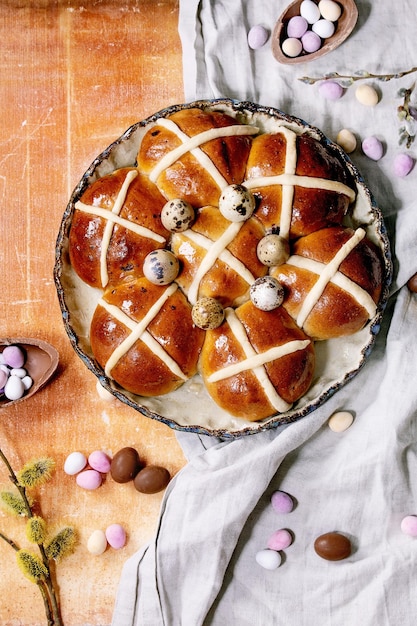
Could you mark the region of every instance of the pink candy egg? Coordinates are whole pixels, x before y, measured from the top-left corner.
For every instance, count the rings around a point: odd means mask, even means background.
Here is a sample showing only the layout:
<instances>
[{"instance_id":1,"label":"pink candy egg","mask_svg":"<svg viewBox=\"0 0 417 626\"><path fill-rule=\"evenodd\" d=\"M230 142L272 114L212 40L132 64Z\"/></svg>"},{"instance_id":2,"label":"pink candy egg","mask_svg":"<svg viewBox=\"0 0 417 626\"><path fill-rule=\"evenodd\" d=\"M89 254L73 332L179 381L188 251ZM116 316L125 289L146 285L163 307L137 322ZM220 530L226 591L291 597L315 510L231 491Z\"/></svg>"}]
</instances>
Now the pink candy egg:
<instances>
[{"instance_id":1,"label":"pink candy egg","mask_svg":"<svg viewBox=\"0 0 417 626\"><path fill-rule=\"evenodd\" d=\"M414 165L414 161L412 157L407 154L401 153L394 158L393 167L394 174L399 177L404 177L408 175L412 170Z\"/></svg>"},{"instance_id":2,"label":"pink candy egg","mask_svg":"<svg viewBox=\"0 0 417 626\"><path fill-rule=\"evenodd\" d=\"M274 510L278 513L288 513L292 511L294 507L294 502L290 495L282 491L275 491L272 495L271 499L271 503Z\"/></svg>"},{"instance_id":3,"label":"pink candy egg","mask_svg":"<svg viewBox=\"0 0 417 626\"><path fill-rule=\"evenodd\" d=\"M274 532L269 539L267 545L269 549L278 551L283 550L290 546L292 542L292 535L287 529L281 529Z\"/></svg>"},{"instance_id":4,"label":"pink candy egg","mask_svg":"<svg viewBox=\"0 0 417 626\"><path fill-rule=\"evenodd\" d=\"M24 352L17 346L11 345L5 347L3 351L3 359L5 364L12 368L20 368L24 365L25 361L25 357Z\"/></svg>"},{"instance_id":5,"label":"pink candy egg","mask_svg":"<svg viewBox=\"0 0 417 626\"><path fill-rule=\"evenodd\" d=\"M91 469L83 471L77 475L76 480L77 485L87 490L94 490L98 488L102 483L102 477L100 473L95 470Z\"/></svg>"},{"instance_id":6,"label":"pink candy egg","mask_svg":"<svg viewBox=\"0 0 417 626\"><path fill-rule=\"evenodd\" d=\"M110 457L106 453L98 450L91 453L88 458L88 462L91 468L97 471L102 473L106 473L110 471L111 461Z\"/></svg>"},{"instance_id":7,"label":"pink candy egg","mask_svg":"<svg viewBox=\"0 0 417 626\"><path fill-rule=\"evenodd\" d=\"M411 515L407 515L409 516L404 517L401 523L401 531L405 534L415 537L417 537L417 516Z\"/></svg>"},{"instance_id":8,"label":"pink candy egg","mask_svg":"<svg viewBox=\"0 0 417 626\"><path fill-rule=\"evenodd\" d=\"M302 47L307 53L311 53L315 52L320 49L321 45L321 40L319 36L315 32L311 31L307 31L301 38Z\"/></svg>"},{"instance_id":9,"label":"pink candy egg","mask_svg":"<svg viewBox=\"0 0 417 626\"><path fill-rule=\"evenodd\" d=\"M364 139L362 143L362 149L364 154L369 158L373 160L377 161L381 159L383 155L383 147L381 142L374 136L371 136Z\"/></svg>"},{"instance_id":10,"label":"pink candy egg","mask_svg":"<svg viewBox=\"0 0 417 626\"><path fill-rule=\"evenodd\" d=\"M112 524L106 528L105 534L107 541L111 547L115 549L119 549L123 547L126 543L126 533L123 527L119 524Z\"/></svg>"}]
</instances>

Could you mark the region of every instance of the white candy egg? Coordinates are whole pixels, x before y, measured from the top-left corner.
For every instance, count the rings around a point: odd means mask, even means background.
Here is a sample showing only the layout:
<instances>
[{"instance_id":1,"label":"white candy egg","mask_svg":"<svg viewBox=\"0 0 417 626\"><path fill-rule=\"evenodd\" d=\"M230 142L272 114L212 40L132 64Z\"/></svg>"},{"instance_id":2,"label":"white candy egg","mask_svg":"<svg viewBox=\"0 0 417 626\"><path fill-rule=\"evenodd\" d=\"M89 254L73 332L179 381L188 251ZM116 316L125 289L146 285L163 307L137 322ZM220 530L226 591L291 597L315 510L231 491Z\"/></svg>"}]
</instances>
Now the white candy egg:
<instances>
[{"instance_id":1,"label":"white candy egg","mask_svg":"<svg viewBox=\"0 0 417 626\"><path fill-rule=\"evenodd\" d=\"M301 16L305 18L309 24L313 24L320 19L320 12L318 7L316 3L311 0L303 0L300 5L300 12Z\"/></svg>"},{"instance_id":2,"label":"white candy egg","mask_svg":"<svg viewBox=\"0 0 417 626\"><path fill-rule=\"evenodd\" d=\"M264 311L270 311L280 306L284 299L284 289L278 280L270 276L266 276L257 279L250 287L250 298L255 307Z\"/></svg>"},{"instance_id":3,"label":"white candy egg","mask_svg":"<svg viewBox=\"0 0 417 626\"><path fill-rule=\"evenodd\" d=\"M290 255L289 242L277 234L268 234L260 240L257 246L257 255L259 260L263 265L270 266L277 266L286 262Z\"/></svg>"},{"instance_id":4,"label":"white candy egg","mask_svg":"<svg viewBox=\"0 0 417 626\"><path fill-rule=\"evenodd\" d=\"M4 394L6 398L13 401L22 398L25 392L25 388L20 377L14 375L10 375L5 384L4 389Z\"/></svg>"},{"instance_id":5,"label":"white candy egg","mask_svg":"<svg viewBox=\"0 0 417 626\"><path fill-rule=\"evenodd\" d=\"M164 227L171 232L182 232L188 229L195 219L195 211L191 204L181 199L172 199L167 202L162 209L161 214L161 220Z\"/></svg>"},{"instance_id":6,"label":"white candy egg","mask_svg":"<svg viewBox=\"0 0 417 626\"><path fill-rule=\"evenodd\" d=\"M78 473L84 469L87 464L87 458L83 453L78 451L74 451L68 455L64 463L64 472L68 475L74 475Z\"/></svg>"},{"instance_id":7,"label":"white candy egg","mask_svg":"<svg viewBox=\"0 0 417 626\"><path fill-rule=\"evenodd\" d=\"M90 536L87 542L87 548L90 553L94 555L100 555L104 553L107 547L107 540L105 534L102 530L94 530Z\"/></svg>"},{"instance_id":8,"label":"white candy egg","mask_svg":"<svg viewBox=\"0 0 417 626\"><path fill-rule=\"evenodd\" d=\"M321 0L318 4L319 11L323 18L334 22L338 20L342 12L342 8L338 3L333 0Z\"/></svg>"},{"instance_id":9,"label":"white candy egg","mask_svg":"<svg viewBox=\"0 0 417 626\"><path fill-rule=\"evenodd\" d=\"M299 56L302 51L302 42L298 39L293 37L289 37L282 42L282 50L285 55L292 58Z\"/></svg>"},{"instance_id":10,"label":"white candy egg","mask_svg":"<svg viewBox=\"0 0 417 626\"><path fill-rule=\"evenodd\" d=\"M281 556L279 552L269 549L265 549L257 552L256 555L256 562L263 568L271 571L276 569L280 566L281 562Z\"/></svg>"},{"instance_id":11,"label":"white candy egg","mask_svg":"<svg viewBox=\"0 0 417 626\"><path fill-rule=\"evenodd\" d=\"M177 276L179 272L179 262L176 256L171 252L165 249L157 249L148 254L144 259L143 268L144 275L151 283L158 285L166 285L172 282Z\"/></svg>"},{"instance_id":12,"label":"white candy egg","mask_svg":"<svg viewBox=\"0 0 417 626\"><path fill-rule=\"evenodd\" d=\"M232 184L224 188L219 200L219 209L224 218L232 222L243 222L250 218L255 208L255 199L252 193L242 185Z\"/></svg>"},{"instance_id":13,"label":"white candy egg","mask_svg":"<svg viewBox=\"0 0 417 626\"><path fill-rule=\"evenodd\" d=\"M312 31L316 33L320 38L325 39L331 37L335 31L335 25L331 21L324 19L320 19L312 25Z\"/></svg>"}]
</instances>

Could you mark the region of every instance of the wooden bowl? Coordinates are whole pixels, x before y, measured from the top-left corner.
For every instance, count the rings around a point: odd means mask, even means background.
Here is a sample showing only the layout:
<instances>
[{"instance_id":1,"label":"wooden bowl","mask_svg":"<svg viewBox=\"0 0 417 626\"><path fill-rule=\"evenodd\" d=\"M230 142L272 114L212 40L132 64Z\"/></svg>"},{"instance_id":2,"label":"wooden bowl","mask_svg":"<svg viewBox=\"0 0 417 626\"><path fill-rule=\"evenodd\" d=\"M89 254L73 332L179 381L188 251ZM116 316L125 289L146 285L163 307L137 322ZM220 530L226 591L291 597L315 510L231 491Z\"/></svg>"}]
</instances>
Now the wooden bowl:
<instances>
[{"instance_id":1,"label":"wooden bowl","mask_svg":"<svg viewBox=\"0 0 417 626\"><path fill-rule=\"evenodd\" d=\"M295 16L300 15L300 7L302 0L294 0L284 11L279 18L274 28L271 43L273 55L278 62L285 64L293 64L309 62L321 57L337 48L351 33L357 21L358 15L358 10L354 0L336 0L343 10L337 22L336 29L332 37L323 40L323 45L318 51L311 53L302 52L298 57L289 57L284 54L282 50L282 43L286 37L287 24L290 19Z\"/></svg>"},{"instance_id":2,"label":"wooden bowl","mask_svg":"<svg viewBox=\"0 0 417 626\"><path fill-rule=\"evenodd\" d=\"M16 400L9 400L3 394L0 398L0 409L24 400L32 396L44 386L51 379L57 368L59 361L59 356L57 350L50 344L42 340L34 338L26 338L19 337L15 338L0 338L0 354L6 346L13 345L19 346L25 354L26 358L25 363L23 366L33 381L33 383L29 390L20 398Z\"/></svg>"}]
</instances>

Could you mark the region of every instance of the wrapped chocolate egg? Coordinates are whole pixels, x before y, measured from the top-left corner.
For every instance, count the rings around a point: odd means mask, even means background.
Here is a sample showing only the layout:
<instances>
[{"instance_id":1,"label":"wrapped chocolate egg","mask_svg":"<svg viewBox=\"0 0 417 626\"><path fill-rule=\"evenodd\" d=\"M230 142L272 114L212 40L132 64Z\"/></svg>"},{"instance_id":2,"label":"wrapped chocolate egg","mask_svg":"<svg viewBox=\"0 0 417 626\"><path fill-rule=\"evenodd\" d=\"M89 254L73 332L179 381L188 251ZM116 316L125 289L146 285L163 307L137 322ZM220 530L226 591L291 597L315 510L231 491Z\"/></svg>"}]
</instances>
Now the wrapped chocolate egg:
<instances>
[{"instance_id":1,"label":"wrapped chocolate egg","mask_svg":"<svg viewBox=\"0 0 417 626\"><path fill-rule=\"evenodd\" d=\"M252 193L242 185L233 184L227 186L224 188L219 200L219 209L222 215L231 222L240 222L245 221L250 218L255 208L255 199Z\"/></svg>"},{"instance_id":2,"label":"wrapped chocolate egg","mask_svg":"<svg viewBox=\"0 0 417 626\"><path fill-rule=\"evenodd\" d=\"M290 255L290 251L288 241L276 234L268 234L260 240L257 246L257 254L258 258L263 265L270 266L277 266L286 262Z\"/></svg>"},{"instance_id":3,"label":"wrapped chocolate egg","mask_svg":"<svg viewBox=\"0 0 417 626\"><path fill-rule=\"evenodd\" d=\"M174 281L179 272L179 262L176 256L168 250L164 249L157 249L146 255L143 265L143 272L145 277L154 284L159 285L167 285Z\"/></svg>"},{"instance_id":4,"label":"wrapped chocolate egg","mask_svg":"<svg viewBox=\"0 0 417 626\"><path fill-rule=\"evenodd\" d=\"M182 232L188 229L194 221L195 217L195 211L191 204L179 198L170 200L163 206L161 213L161 220L164 227L171 232Z\"/></svg>"},{"instance_id":5,"label":"wrapped chocolate egg","mask_svg":"<svg viewBox=\"0 0 417 626\"><path fill-rule=\"evenodd\" d=\"M271 276L267 275L256 280L250 287L250 298L255 307L264 311L270 311L280 306L284 299L284 290L280 282Z\"/></svg>"},{"instance_id":6,"label":"wrapped chocolate egg","mask_svg":"<svg viewBox=\"0 0 417 626\"><path fill-rule=\"evenodd\" d=\"M201 297L194 305L191 313L194 324L203 330L214 329L222 324L224 317L224 309L218 300L210 297Z\"/></svg>"}]
</instances>

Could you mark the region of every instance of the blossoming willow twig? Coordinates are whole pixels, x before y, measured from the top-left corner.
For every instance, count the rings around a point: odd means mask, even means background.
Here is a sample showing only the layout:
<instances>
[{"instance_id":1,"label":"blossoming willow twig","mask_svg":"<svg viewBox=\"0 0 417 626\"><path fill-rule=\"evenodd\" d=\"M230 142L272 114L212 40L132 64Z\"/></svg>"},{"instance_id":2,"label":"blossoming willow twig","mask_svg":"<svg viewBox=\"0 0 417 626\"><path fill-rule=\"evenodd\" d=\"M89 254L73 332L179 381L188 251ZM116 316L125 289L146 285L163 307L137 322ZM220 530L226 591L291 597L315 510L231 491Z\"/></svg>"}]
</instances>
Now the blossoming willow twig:
<instances>
[{"instance_id":1,"label":"blossoming willow twig","mask_svg":"<svg viewBox=\"0 0 417 626\"><path fill-rule=\"evenodd\" d=\"M343 87L347 87L354 83L354 82L366 79L374 79L387 82L393 79L398 79L410 74L417 72L417 67L413 67L413 68L400 72L389 74L377 74L369 72L366 70L360 70L351 75L345 75L334 72L327 73L323 76L319 77L314 77L304 76L297 79L300 81L310 85L327 80L333 80L340 83Z\"/></svg>"},{"instance_id":2,"label":"blossoming willow twig","mask_svg":"<svg viewBox=\"0 0 417 626\"><path fill-rule=\"evenodd\" d=\"M9 478L17 490L18 494L7 492L0 492L0 498L3 504L10 512L27 518L26 533L29 540L37 545L40 557L30 551L22 549L11 539L0 531L0 537L15 550L18 564L23 573L28 579L37 584L43 599L48 626L63 626L59 605L58 594L51 573L51 560L57 560L73 551L76 541L75 530L71 527L66 527L48 542L46 524L43 518L35 514L33 505L27 492L28 488L35 487L49 480L55 464L52 459L44 458L29 462L16 474L2 450L0 448L0 458L8 470Z\"/></svg>"}]
</instances>

